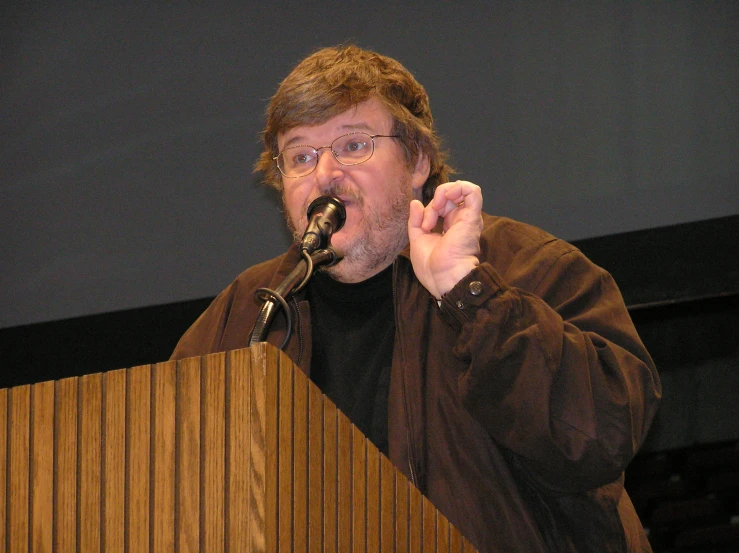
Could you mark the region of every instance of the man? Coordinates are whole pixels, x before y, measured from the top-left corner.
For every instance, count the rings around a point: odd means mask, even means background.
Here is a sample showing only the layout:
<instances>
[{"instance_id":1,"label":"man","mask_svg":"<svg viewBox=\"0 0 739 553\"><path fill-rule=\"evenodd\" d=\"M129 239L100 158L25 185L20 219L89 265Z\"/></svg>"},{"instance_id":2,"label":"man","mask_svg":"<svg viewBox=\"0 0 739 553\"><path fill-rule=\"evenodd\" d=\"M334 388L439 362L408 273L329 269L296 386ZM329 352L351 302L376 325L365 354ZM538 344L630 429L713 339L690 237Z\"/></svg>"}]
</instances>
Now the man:
<instances>
[{"instance_id":1,"label":"man","mask_svg":"<svg viewBox=\"0 0 739 553\"><path fill-rule=\"evenodd\" d=\"M299 241L305 229L307 205L318 196L332 194L346 202L346 225L332 237L332 245L344 253L344 260L314 277L292 302L294 331L285 351L481 551L650 551L649 545L623 485L623 471L644 439L661 394L658 375L631 322L611 275L589 262L577 249L533 227L483 213L480 187L465 181L450 182L424 89L398 61L352 46L323 49L303 60L281 84L268 108L263 152L256 166L282 194L288 224ZM245 347L260 305L252 298L255 288L276 286L300 259L296 243L284 255L248 269L218 297L179 342L173 359ZM279 346L286 332L279 318L267 340Z\"/></svg>"}]
</instances>

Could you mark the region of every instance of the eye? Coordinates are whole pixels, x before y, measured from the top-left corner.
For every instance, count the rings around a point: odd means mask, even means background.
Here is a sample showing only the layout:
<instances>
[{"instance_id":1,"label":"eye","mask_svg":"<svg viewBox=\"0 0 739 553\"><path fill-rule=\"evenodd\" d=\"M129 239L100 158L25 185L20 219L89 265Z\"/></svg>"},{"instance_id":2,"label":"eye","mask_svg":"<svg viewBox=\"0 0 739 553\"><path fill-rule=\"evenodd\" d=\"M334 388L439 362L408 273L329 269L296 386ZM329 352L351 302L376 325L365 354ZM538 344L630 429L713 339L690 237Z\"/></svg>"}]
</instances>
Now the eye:
<instances>
[{"instance_id":1,"label":"eye","mask_svg":"<svg viewBox=\"0 0 739 553\"><path fill-rule=\"evenodd\" d=\"M313 155L308 152L300 152L293 156L293 165L297 165L310 163L313 159Z\"/></svg>"},{"instance_id":2,"label":"eye","mask_svg":"<svg viewBox=\"0 0 739 553\"><path fill-rule=\"evenodd\" d=\"M347 142L344 149L347 153L357 153L366 148L367 146L366 141L354 139Z\"/></svg>"},{"instance_id":3,"label":"eye","mask_svg":"<svg viewBox=\"0 0 739 553\"><path fill-rule=\"evenodd\" d=\"M283 158L285 161L287 168L292 168L304 165L310 165L314 163L316 158L316 151L309 147L298 146L296 147L287 148L283 153Z\"/></svg>"}]
</instances>

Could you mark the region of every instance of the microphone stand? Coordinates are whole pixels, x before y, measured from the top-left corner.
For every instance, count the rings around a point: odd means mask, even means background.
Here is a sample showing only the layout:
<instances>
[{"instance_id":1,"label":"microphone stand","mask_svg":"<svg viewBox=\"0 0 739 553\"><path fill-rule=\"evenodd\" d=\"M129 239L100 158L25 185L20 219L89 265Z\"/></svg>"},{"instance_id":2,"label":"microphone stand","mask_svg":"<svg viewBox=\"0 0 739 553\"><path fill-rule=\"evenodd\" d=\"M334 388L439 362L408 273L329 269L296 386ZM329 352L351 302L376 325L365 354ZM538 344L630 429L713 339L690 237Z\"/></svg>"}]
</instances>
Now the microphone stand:
<instances>
[{"instance_id":1,"label":"microphone stand","mask_svg":"<svg viewBox=\"0 0 739 553\"><path fill-rule=\"evenodd\" d=\"M306 252L291 273L273 290L261 288L255 292L264 299L264 303L259 313L255 324L250 336L249 347L266 340L272 321L281 306L287 320L285 339L279 348L283 350L291 334L291 317L289 307L286 300L289 296L303 288L310 278L314 268L323 265L333 265L342 259L343 255L337 250L329 248L315 251L309 255Z\"/></svg>"}]
</instances>

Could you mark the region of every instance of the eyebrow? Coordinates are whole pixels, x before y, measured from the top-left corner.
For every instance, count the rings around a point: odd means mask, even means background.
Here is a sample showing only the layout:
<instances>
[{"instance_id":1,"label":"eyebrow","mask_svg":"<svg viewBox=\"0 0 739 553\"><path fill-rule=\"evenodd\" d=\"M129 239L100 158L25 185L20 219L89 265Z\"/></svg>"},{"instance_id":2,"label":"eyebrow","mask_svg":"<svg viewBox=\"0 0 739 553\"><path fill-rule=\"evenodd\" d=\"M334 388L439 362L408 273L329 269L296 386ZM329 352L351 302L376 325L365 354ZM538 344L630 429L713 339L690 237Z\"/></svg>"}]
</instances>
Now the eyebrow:
<instances>
[{"instance_id":1,"label":"eyebrow","mask_svg":"<svg viewBox=\"0 0 739 553\"><path fill-rule=\"evenodd\" d=\"M367 123L361 122L361 123L341 125L338 129L340 131L347 131L343 134L347 134L353 131L372 131L372 128ZM298 135L293 137L285 143L282 149L284 149L293 145L304 145L313 147L313 146L305 143L306 138L302 135ZM343 135L337 135L337 137Z\"/></svg>"}]
</instances>

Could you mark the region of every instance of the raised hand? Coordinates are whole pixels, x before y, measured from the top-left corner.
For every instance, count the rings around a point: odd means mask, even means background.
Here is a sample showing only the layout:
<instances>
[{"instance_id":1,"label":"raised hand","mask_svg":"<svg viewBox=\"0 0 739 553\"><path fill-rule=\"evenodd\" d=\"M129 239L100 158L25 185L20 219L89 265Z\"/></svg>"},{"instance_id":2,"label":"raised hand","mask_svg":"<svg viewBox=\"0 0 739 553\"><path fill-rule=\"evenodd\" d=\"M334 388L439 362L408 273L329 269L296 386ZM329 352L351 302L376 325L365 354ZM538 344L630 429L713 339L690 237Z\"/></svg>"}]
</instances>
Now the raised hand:
<instances>
[{"instance_id":1,"label":"raised hand","mask_svg":"<svg viewBox=\"0 0 739 553\"><path fill-rule=\"evenodd\" d=\"M437 187L433 198L425 208L419 200L411 201L408 225L412 266L417 277L427 290L438 299L449 290L479 264L479 240L482 228L482 195L480 187L468 181L447 182ZM433 232L439 218L443 218L442 233Z\"/></svg>"}]
</instances>

